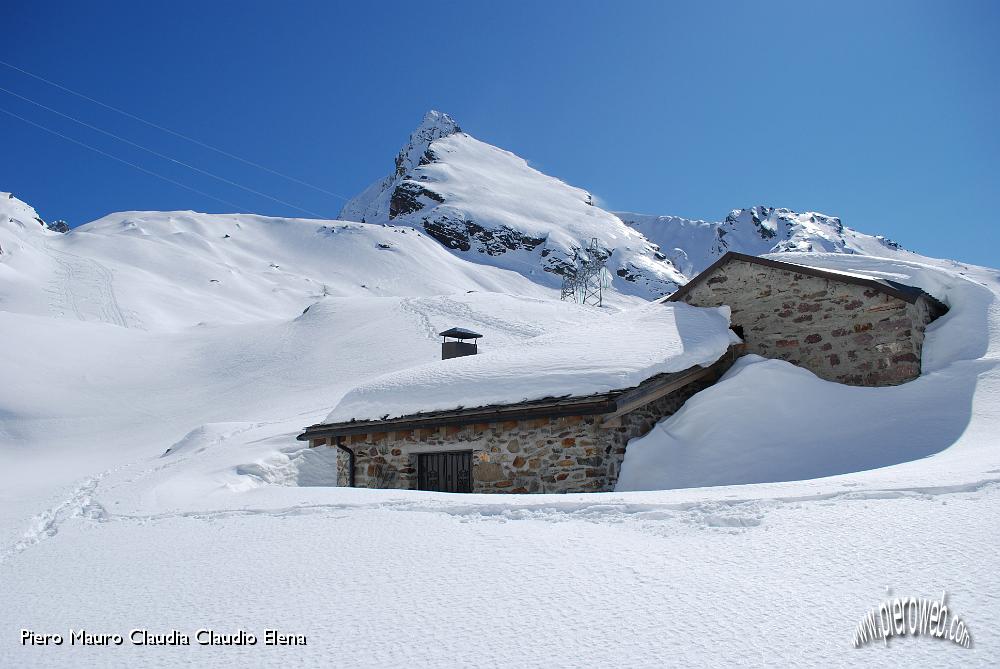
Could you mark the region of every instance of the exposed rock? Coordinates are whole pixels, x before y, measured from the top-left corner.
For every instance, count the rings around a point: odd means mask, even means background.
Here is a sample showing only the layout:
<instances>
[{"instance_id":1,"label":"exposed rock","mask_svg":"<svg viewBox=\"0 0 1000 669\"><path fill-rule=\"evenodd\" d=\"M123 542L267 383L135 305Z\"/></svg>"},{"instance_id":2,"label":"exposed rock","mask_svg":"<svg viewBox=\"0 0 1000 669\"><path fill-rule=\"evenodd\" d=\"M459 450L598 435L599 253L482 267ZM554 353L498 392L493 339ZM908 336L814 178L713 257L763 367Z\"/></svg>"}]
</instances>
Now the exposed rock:
<instances>
[{"instance_id":1,"label":"exposed rock","mask_svg":"<svg viewBox=\"0 0 1000 669\"><path fill-rule=\"evenodd\" d=\"M424 208L425 204L420 199L424 198L440 203L444 203L444 198L412 181L402 181L394 190L390 201L389 214L390 219L416 212Z\"/></svg>"},{"instance_id":2,"label":"exposed rock","mask_svg":"<svg viewBox=\"0 0 1000 669\"><path fill-rule=\"evenodd\" d=\"M53 231L61 233L66 233L70 231L70 228L66 222L66 221L60 219L46 225L47 228Z\"/></svg>"},{"instance_id":3,"label":"exposed rock","mask_svg":"<svg viewBox=\"0 0 1000 669\"><path fill-rule=\"evenodd\" d=\"M424 219L423 228L427 233L447 247L464 251L474 250L493 257L513 250L533 250L544 242L545 238L535 238L505 226L488 230L472 221L443 216L431 220Z\"/></svg>"}]
</instances>

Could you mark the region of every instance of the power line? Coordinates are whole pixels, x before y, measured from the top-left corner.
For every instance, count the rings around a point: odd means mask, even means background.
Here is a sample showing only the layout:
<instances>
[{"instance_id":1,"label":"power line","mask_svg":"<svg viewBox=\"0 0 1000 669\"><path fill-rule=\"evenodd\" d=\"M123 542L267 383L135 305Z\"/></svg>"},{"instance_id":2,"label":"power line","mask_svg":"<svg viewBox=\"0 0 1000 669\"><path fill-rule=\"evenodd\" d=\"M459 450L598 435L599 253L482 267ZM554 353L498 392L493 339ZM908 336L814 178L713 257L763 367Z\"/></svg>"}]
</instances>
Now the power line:
<instances>
[{"instance_id":1,"label":"power line","mask_svg":"<svg viewBox=\"0 0 1000 669\"><path fill-rule=\"evenodd\" d=\"M31 125L102 155L175 185L186 189L202 196L215 200L233 208L238 212L242 207L232 202L209 194L126 160L44 126L0 107L0 112L4 113Z\"/></svg>"},{"instance_id":2,"label":"power line","mask_svg":"<svg viewBox=\"0 0 1000 669\"><path fill-rule=\"evenodd\" d=\"M292 208L321 219L328 218L320 214L298 206L215 174L142 145L47 106L32 99L2 87L0 87L0 91L7 93L83 126L106 135L163 159L188 168L192 170L220 181L229 185L237 187L253 194Z\"/></svg>"},{"instance_id":3,"label":"power line","mask_svg":"<svg viewBox=\"0 0 1000 669\"><path fill-rule=\"evenodd\" d=\"M351 199L337 193L275 170L250 160L231 153L184 134L142 118L136 115L91 97L7 62L0 60L0 64L55 87L76 96L154 128L215 152L219 154L275 175L290 181L340 199L346 201Z\"/></svg>"}]
</instances>

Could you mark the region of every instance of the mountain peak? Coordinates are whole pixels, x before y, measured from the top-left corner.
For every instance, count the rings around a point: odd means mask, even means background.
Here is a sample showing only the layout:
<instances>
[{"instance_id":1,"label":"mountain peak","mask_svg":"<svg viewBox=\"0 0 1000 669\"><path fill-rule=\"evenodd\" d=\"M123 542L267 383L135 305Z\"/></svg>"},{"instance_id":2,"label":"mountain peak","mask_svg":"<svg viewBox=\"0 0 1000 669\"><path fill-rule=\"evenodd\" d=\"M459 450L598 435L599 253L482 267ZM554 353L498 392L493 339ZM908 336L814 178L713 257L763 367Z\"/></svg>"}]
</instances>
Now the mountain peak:
<instances>
[{"instance_id":1,"label":"mountain peak","mask_svg":"<svg viewBox=\"0 0 1000 669\"><path fill-rule=\"evenodd\" d=\"M421 122L410 135L408 141L400 150L395 159L395 171L372 184L364 191L346 203L338 215L339 219L365 222L386 221L390 216L390 198L396 187L420 165L432 160L429 150L430 144L436 140L462 132L461 128L449 114L432 109L425 114Z\"/></svg>"},{"instance_id":2,"label":"mountain peak","mask_svg":"<svg viewBox=\"0 0 1000 669\"><path fill-rule=\"evenodd\" d=\"M608 269L619 292L655 298L671 292L687 280L642 237L611 214L594 205L592 195L533 169L521 157L470 137L446 114L431 110L395 159L395 172L374 183L344 206L341 219L411 227L423 231L456 254L468 254L484 263L523 274L532 281L555 287L560 284L562 274L575 264L577 255L596 238L609 259Z\"/></svg>"},{"instance_id":3,"label":"mountain peak","mask_svg":"<svg viewBox=\"0 0 1000 669\"><path fill-rule=\"evenodd\" d=\"M461 129L451 116L446 113L435 110L429 110L425 115L419 126L411 133L408 143L400 151L396 158L396 177L403 177L419 164L433 141L460 132Z\"/></svg>"},{"instance_id":4,"label":"mountain peak","mask_svg":"<svg viewBox=\"0 0 1000 669\"><path fill-rule=\"evenodd\" d=\"M421 123L411 136L411 139L415 136L425 131L436 133L435 139L453 134L457 132L461 132L461 128L457 123L449 114L437 110L431 109L425 114Z\"/></svg>"}]
</instances>

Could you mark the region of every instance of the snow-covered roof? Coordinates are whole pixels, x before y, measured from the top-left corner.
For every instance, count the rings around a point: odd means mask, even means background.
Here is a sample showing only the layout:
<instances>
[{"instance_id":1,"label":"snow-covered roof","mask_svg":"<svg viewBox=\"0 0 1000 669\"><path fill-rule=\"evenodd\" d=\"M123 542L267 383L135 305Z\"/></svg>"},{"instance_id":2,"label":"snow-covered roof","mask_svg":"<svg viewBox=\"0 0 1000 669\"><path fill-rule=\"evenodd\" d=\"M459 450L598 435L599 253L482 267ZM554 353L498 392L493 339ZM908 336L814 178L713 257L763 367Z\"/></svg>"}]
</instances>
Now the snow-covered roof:
<instances>
[{"instance_id":1,"label":"snow-covered roof","mask_svg":"<svg viewBox=\"0 0 1000 669\"><path fill-rule=\"evenodd\" d=\"M681 304L650 304L625 313L609 314L595 310L591 327L553 331L514 345L488 350L479 355L436 361L379 377L349 391L326 419L329 423L397 417L450 409L499 405L556 397L581 397L634 387L655 375L711 365L725 353L730 345L739 341L729 329L729 307L702 308Z\"/></svg>"}]
</instances>

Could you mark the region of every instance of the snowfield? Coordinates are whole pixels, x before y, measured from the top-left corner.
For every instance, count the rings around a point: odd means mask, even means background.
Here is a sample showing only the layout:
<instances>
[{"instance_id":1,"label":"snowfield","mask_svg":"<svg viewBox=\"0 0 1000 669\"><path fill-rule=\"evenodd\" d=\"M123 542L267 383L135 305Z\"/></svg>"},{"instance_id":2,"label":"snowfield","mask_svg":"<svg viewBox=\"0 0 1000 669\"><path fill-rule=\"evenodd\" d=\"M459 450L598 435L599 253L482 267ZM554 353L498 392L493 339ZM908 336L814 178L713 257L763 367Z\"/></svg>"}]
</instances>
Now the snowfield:
<instances>
[{"instance_id":1,"label":"snowfield","mask_svg":"<svg viewBox=\"0 0 1000 669\"><path fill-rule=\"evenodd\" d=\"M927 258L795 253L781 259L916 284L951 307L926 333L924 375L903 387L872 389L837 386L784 363L749 357L629 449L617 493L491 496L334 488L333 453L294 441L303 426L323 420L351 389L393 374L420 378L439 356L439 331L456 325L482 332L483 359L505 351L630 321L657 324L679 315L623 296L601 310L559 302L557 292L508 269L466 261L414 230L355 223L153 212L117 214L61 236L32 221L30 207L1 195L0 205L0 337L6 352L0 398L0 667L233 666L757 666L953 665L990 667L1000 665L1000 369L1000 271ZM853 632L861 616L887 596L948 596L948 605L970 626L972 649L920 636L854 649ZM256 646L31 646L20 645L20 629L67 635L70 628L96 633L249 632L261 639ZM307 636L306 647L263 646L266 629ZM712 346L728 344L713 325Z\"/></svg>"}]
</instances>

